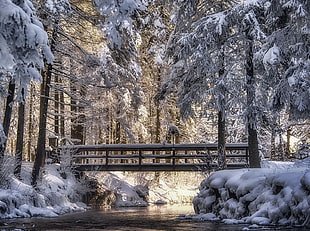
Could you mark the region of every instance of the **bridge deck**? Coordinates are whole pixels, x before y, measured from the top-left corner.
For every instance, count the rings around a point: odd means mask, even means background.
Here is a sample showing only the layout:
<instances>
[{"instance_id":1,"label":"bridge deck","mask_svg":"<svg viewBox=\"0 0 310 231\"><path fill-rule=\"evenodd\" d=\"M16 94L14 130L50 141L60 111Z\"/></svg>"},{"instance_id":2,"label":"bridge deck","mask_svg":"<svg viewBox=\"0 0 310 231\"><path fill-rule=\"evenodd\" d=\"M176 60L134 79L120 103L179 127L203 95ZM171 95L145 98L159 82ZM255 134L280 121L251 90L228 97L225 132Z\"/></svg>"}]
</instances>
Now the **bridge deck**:
<instances>
[{"instance_id":1,"label":"bridge deck","mask_svg":"<svg viewBox=\"0 0 310 231\"><path fill-rule=\"evenodd\" d=\"M83 145L65 146L59 147L60 152L65 152L69 150L72 155L73 162L72 164L78 171L201 171L214 169L218 169L217 143L209 144L125 144L97 145ZM248 162L248 145L244 143L226 144L226 162L227 168L231 169L247 167Z\"/></svg>"}]
</instances>

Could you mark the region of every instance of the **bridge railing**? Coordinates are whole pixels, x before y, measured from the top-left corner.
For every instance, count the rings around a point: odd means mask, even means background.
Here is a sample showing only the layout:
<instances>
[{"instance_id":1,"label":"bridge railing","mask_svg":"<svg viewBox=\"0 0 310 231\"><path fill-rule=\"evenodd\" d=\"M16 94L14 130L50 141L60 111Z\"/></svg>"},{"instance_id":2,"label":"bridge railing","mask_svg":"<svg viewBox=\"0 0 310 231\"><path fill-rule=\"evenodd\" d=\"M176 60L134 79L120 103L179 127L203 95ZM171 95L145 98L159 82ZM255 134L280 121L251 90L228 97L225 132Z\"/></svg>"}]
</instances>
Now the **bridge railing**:
<instances>
[{"instance_id":1,"label":"bridge railing","mask_svg":"<svg viewBox=\"0 0 310 231\"><path fill-rule=\"evenodd\" d=\"M193 144L189 144L115 144L93 145L81 145L63 146L59 147L59 152L69 151L71 154L72 164L76 169L84 171L182 171L209 170L218 168L218 164L217 143L207 143ZM227 168L240 168L248 166L248 145L245 143L235 143L231 144L226 144L226 162Z\"/></svg>"}]
</instances>

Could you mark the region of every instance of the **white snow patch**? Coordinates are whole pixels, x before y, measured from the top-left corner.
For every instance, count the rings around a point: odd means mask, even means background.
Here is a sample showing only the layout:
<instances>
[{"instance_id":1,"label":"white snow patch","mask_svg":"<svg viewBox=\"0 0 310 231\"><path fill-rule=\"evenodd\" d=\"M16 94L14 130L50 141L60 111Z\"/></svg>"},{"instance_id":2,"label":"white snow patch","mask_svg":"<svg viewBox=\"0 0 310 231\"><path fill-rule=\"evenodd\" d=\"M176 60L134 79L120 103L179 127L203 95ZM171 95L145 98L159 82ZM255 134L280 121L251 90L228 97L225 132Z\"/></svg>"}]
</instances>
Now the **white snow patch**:
<instances>
[{"instance_id":1,"label":"white snow patch","mask_svg":"<svg viewBox=\"0 0 310 231\"><path fill-rule=\"evenodd\" d=\"M262 161L263 168L259 169L250 169L226 170L215 172L209 177L201 182L200 191L193 201L194 208L199 218L207 214L214 214L225 222L230 224L244 221L250 223L260 225L278 224L279 225L300 225L309 226L310 214L310 157L303 160L299 160L294 163L290 162L274 162Z\"/></svg>"},{"instance_id":2,"label":"white snow patch","mask_svg":"<svg viewBox=\"0 0 310 231\"><path fill-rule=\"evenodd\" d=\"M0 189L0 218L32 217L34 216L51 217L70 212L79 211L84 211L88 207L77 199L80 197L78 188L79 184L70 172L65 173L61 171L60 166L55 164L46 166L43 171L41 183L37 185L37 191L30 185L31 169L32 166L27 163L23 165L22 180L19 180L12 176L8 189ZM61 174L66 174L66 177L61 177Z\"/></svg>"},{"instance_id":3,"label":"white snow patch","mask_svg":"<svg viewBox=\"0 0 310 231\"><path fill-rule=\"evenodd\" d=\"M263 61L264 65L267 66L271 65L275 65L279 64L280 60L280 48L274 44L274 46L269 49L264 56Z\"/></svg>"},{"instance_id":4,"label":"white snow patch","mask_svg":"<svg viewBox=\"0 0 310 231\"><path fill-rule=\"evenodd\" d=\"M218 221L219 219L215 214L211 213L208 213L204 214L199 214L195 216L192 217L193 220L206 221Z\"/></svg>"}]
</instances>

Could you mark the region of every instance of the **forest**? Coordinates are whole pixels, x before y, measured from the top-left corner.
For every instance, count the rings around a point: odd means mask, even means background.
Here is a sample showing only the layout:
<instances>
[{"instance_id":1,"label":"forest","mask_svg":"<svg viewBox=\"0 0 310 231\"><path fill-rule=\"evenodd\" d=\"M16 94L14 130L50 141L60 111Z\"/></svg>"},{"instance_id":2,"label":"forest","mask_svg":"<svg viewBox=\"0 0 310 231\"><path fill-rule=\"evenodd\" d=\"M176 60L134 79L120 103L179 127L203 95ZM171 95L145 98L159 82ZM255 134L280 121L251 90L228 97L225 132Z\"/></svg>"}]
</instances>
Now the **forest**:
<instances>
[{"instance_id":1,"label":"forest","mask_svg":"<svg viewBox=\"0 0 310 231\"><path fill-rule=\"evenodd\" d=\"M5 165L7 155L15 157L15 176L20 175L22 161L34 161L32 185L35 185L40 168L45 164L45 151L59 145L76 144L171 143L168 132L169 126L175 125L180 129L179 143L218 143L218 153L224 156L226 143L248 142L250 154L250 167L260 167L261 156L275 160L288 160L298 149L297 143L309 144L310 114L310 1L304 0L110 0L1 0L0 5L0 93L1 97L0 156L0 165Z\"/></svg>"}]
</instances>

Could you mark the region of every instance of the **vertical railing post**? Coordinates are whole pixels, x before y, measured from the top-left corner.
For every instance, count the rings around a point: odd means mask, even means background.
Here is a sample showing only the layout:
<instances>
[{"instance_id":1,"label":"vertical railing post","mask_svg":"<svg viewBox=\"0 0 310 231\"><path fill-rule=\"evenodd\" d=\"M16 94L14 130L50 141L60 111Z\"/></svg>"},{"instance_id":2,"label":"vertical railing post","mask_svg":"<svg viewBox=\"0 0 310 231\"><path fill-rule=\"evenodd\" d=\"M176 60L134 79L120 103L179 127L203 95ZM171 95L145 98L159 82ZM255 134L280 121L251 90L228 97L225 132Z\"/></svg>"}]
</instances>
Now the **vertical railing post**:
<instances>
[{"instance_id":1,"label":"vertical railing post","mask_svg":"<svg viewBox=\"0 0 310 231\"><path fill-rule=\"evenodd\" d=\"M184 161L186 163L188 163L187 154L187 150L185 150L184 153L186 155Z\"/></svg>"},{"instance_id":2,"label":"vertical railing post","mask_svg":"<svg viewBox=\"0 0 310 231\"><path fill-rule=\"evenodd\" d=\"M176 155L175 157L176 152L174 147L172 150L172 165L175 166L175 159Z\"/></svg>"},{"instance_id":3,"label":"vertical railing post","mask_svg":"<svg viewBox=\"0 0 310 231\"><path fill-rule=\"evenodd\" d=\"M106 158L106 163L104 164L108 165L109 159L109 152L110 151L106 150L106 155L105 160Z\"/></svg>"},{"instance_id":4,"label":"vertical railing post","mask_svg":"<svg viewBox=\"0 0 310 231\"><path fill-rule=\"evenodd\" d=\"M84 150L84 155L89 156L89 153L87 149L85 152ZM86 160L86 164L90 164L90 159L88 157Z\"/></svg>"},{"instance_id":5,"label":"vertical railing post","mask_svg":"<svg viewBox=\"0 0 310 231\"><path fill-rule=\"evenodd\" d=\"M139 148L139 167L143 166L142 165L142 152Z\"/></svg>"}]
</instances>

